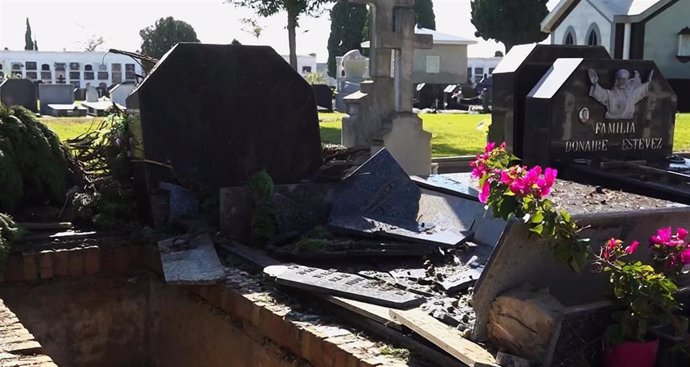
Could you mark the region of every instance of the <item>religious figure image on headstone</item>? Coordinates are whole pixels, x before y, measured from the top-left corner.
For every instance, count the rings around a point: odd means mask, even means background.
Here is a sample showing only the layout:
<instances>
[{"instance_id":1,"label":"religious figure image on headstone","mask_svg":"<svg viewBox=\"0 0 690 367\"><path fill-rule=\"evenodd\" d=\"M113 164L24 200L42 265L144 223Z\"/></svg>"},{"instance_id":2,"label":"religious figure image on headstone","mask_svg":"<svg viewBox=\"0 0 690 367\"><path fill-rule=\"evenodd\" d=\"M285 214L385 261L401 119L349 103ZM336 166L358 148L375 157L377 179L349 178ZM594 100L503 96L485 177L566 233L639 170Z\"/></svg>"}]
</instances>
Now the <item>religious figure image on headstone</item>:
<instances>
[{"instance_id":1,"label":"religious figure image on headstone","mask_svg":"<svg viewBox=\"0 0 690 367\"><path fill-rule=\"evenodd\" d=\"M590 115L589 109L587 108L583 108L579 110L578 117L580 121L580 122L585 123L588 121L589 121Z\"/></svg>"},{"instance_id":2,"label":"religious figure image on headstone","mask_svg":"<svg viewBox=\"0 0 690 367\"><path fill-rule=\"evenodd\" d=\"M616 72L616 76L613 88L609 89L602 88L598 83L599 79L597 73L592 69L588 69L589 78L592 84L589 95L607 108L605 119L632 119L635 111L635 104L647 96L649 85L653 76L654 70L650 71L649 77L647 83L642 83L639 72L635 70L634 75L631 79L630 74L626 69L621 69Z\"/></svg>"}]
</instances>

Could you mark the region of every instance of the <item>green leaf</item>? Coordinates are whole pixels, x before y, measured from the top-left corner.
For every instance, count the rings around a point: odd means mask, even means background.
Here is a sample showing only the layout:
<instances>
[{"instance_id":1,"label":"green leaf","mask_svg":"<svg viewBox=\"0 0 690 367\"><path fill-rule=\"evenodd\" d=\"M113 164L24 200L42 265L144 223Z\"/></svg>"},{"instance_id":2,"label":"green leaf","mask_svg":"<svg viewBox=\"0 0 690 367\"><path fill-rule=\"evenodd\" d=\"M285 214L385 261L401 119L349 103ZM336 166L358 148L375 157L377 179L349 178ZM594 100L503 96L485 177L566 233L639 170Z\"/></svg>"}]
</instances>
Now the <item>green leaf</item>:
<instances>
[{"instance_id":1,"label":"green leaf","mask_svg":"<svg viewBox=\"0 0 690 367\"><path fill-rule=\"evenodd\" d=\"M541 223L535 226L531 226L529 230L531 232L537 234L541 236L543 231L544 227L543 223Z\"/></svg>"},{"instance_id":2,"label":"green leaf","mask_svg":"<svg viewBox=\"0 0 690 367\"><path fill-rule=\"evenodd\" d=\"M539 210L534 213L534 214L531 218L531 222L534 223L539 223L543 221L544 221L544 215L543 211Z\"/></svg>"}]
</instances>

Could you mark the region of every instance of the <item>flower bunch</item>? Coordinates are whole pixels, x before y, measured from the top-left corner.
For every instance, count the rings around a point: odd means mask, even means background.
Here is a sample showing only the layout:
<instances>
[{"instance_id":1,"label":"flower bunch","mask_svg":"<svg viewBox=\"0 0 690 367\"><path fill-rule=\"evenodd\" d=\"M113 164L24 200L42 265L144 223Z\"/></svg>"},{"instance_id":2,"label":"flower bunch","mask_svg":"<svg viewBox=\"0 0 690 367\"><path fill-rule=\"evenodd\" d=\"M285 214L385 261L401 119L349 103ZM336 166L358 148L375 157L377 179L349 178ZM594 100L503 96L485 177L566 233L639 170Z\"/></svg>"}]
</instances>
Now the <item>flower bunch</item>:
<instances>
[{"instance_id":1,"label":"flower bunch","mask_svg":"<svg viewBox=\"0 0 690 367\"><path fill-rule=\"evenodd\" d=\"M649 238L649 245L653 255L655 264L666 274L670 276L675 276L681 273L684 266L690 264L690 245L685 240L689 232L685 228L679 227L674 234L671 227L659 228L656 233Z\"/></svg>"},{"instance_id":2,"label":"flower bunch","mask_svg":"<svg viewBox=\"0 0 690 367\"><path fill-rule=\"evenodd\" d=\"M623 257L632 254L637 250L639 243L638 241L634 241L629 245L625 247L623 245L623 241L615 238L610 238L601 249L600 257L605 260L609 262L614 262Z\"/></svg>"},{"instance_id":3,"label":"flower bunch","mask_svg":"<svg viewBox=\"0 0 690 367\"><path fill-rule=\"evenodd\" d=\"M610 238L603 246L599 254L594 256L594 270L608 273L616 304L612 317L615 323L609 327L608 334L609 339L615 344L625 340L632 341L642 341L646 336L650 327L670 322L674 320L673 312L679 308L678 301L673 297L678 288L675 283L662 272L656 270L651 266L638 261L627 261L626 257L635 253L640 242L632 241L627 247L621 239Z\"/></svg>"},{"instance_id":4,"label":"flower bunch","mask_svg":"<svg viewBox=\"0 0 690 367\"><path fill-rule=\"evenodd\" d=\"M560 260L567 263L574 269L578 271L583 268L587 255L586 248L575 235L577 228L567 212L557 210L555 206L547 197L550 193L557 176L557 170L552 168L544 168L537 166L530 168L523 165L512 165L519 159L507 151L505 142L499 145L489 142L482 153L477 155L475 160L470 163L472 170L472 176L478 180L480 191L478 199L492 209L493 215L506 220L514 216L528 225L530 231L546 239L555 239L555 256Z\"/></svg>"},{"instance_id":5,"label":"flower bunch","mask_svg":"<svg viewBox=\"0 0 690 367\"><path fill-rule=\"evenodd\" d=\"M470 162L473 177L479 180L480 189L479 200L483 203L487 203L492 189L492 185L496 185L498 189L502 189L511 193L516 196L523 197L529 196L538 199L542 199L549 195L557 175L557 170L547 167L542 175L542 167L536 166L530 169L525 166L516 165L508 167L511 162L518 159L509 154L504 143L497 147L495 143L489 142L485 148L484 153L477 155L475 161Z\"/></svg>"}]
</instances>

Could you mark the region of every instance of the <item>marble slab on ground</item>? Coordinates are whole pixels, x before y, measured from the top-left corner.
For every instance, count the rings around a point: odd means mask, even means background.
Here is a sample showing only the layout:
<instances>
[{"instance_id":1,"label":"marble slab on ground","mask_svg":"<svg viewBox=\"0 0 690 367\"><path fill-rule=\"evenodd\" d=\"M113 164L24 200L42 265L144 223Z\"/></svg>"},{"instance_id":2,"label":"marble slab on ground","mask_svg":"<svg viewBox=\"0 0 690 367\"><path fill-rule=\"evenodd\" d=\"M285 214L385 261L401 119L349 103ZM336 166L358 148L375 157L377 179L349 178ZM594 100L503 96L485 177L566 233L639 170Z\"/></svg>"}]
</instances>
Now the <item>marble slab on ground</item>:
<instances>
[{"instance_id":1,"label":"marble slab on ground","mask_svg":"<svg viewBox=\"0 0 690 367\"><path fill-rule=\"evenodd\" d=\"M465 241L468 237L467 227L453 225L453 217L457 216L456 212L434 210L429 207L439 206L434 200L427 200L420 189L405 172L386 149L382 149L348 176L337 186L328 223L331 228L348 232L369 235L379 235L405 239L437 246L455 246Z\"/></svg>"},{"instance_id":2,"label":"marble slab on ground","mask_svg":"<svg viewBox=\"0 0 690 367\"><path fill-rule=\"evenodd\" d=\"M470 199L476 200L479 192L476 188L476 183L472 181L471 175L462 173L453 173L449 174L437 174L431 175L425 178L413 175L412 180L420 187L435 191L458 196Z\"/></svg>"},{"instance_id":3,"label":"marble slab on ground","mask_svg":"<svg viewBox=\"0 0 690 367\"><path fill-rule=\"evenodd\" d=\"M276 284L302 289L308 291L342 297L393 308L408 308L420 305L425 301L422 297L406 291L387 286L381 286L378 282L353 274L292 264L282 265L269 266L264 269L264 273L276 279Z\"/></svg>"},{"instance_id":4,"label":"marble slab on ground","mask_svg":"<svg viewBox=\"0 0 690 367\"><path fill-rule=\"evenodd\" d=\"M333 198L334 186L330 183L304 183L300 184L276 185L275 189L277 200L273 200L277 211L276 215L279 227L278 231L305 230L310 229L317 225L324 225L327 221ZM249 240L252 204L249 189L243 185L236 187L220 188L220 223L223 234L229 237L241 240Z\"/></svg>"},{"instance_id":5,"label":"marble slab on ground","mask_svg":"<svg viewBox=\"0 0 690 367\"><path fill-rule=\"evenodd\" d=\"M199 284L213 284L225 278L225 270L218 258L211 239L207 233L196 237L181 236L169 238L158 242L165 282L169 284L180 284L184 285Z\"/></svg>"}]
</instances>

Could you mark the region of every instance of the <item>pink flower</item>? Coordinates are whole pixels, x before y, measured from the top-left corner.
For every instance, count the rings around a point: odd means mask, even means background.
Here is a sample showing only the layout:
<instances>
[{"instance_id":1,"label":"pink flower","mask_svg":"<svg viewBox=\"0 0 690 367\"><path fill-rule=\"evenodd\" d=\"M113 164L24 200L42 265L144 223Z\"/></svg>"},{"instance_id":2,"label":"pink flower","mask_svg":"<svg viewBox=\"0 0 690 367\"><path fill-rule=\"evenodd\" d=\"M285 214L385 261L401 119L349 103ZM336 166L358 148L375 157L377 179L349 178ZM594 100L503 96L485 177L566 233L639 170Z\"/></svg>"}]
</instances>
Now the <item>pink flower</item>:
<instances>
[{"instance_id":1,"label":"pink flower","mask_svg":"<svg viewBox=\"0 0 690 367\"><path fill-rule=\"evenodd\" d=\"M610 238L606 243L604 249L603 247L602 256L603 258L608 261L615 250L619 245L621 241L614 238Z\"/></svg>"},{"instance_id":2,"label":"pink flower","mask_svg":"<svg viewBox=\"0 0 690 367\"><path fill-rule=\"evenodd\" d=\"M555 182L555 180L557 176L557 170L549 167L545 168L544 178L547 185L552 186Z\"/></svg>"},{"instance_id":3,"label":"pink flower","mask_svg":"<svg viewBox=\"0 0 690 367\"><path fill-rule=\"evenodd\" d=\"M677 230L677 235L678 239L683 240L685 239L688 234L688 232L685 228L679 227Z\"/></svg>"},{"instance_id":4,"label":"pink flower","mask_svg":"<svg viewBox=\"0 0 690 367\"><path fill-rule=\"evenodd\" d=\"M628 254L633 254L636 250L639 244L639 242L637 241L633 241L630 245L625 248L625 252Z\"/></svg>"},{"instance_id":5,"label":"pink flower","mask_svg":"<svg viewBox=\"0 0 690 367\"><path fill-rule=\"evenodd\" d=\"M507 171L500 171L500 180L502 184L508 185L512 182L512 178L510 176Z\"/></svg>"},{"instance_id":6,"label":"pink flower","mask_svg":"<svg viewBox=\"0 0 690 367\"><path fill-rule=\"evenodd\" d=\"M493 142L488 142L485 148L485 152L487 153L492 151L494 149L496 144Z\"/></svg>"},{"instance_id":7,"label":"pink flower","mask_svg":"<svg viewBox=\"0 0 690 367\"><path fill-rule=\"evenodd\" d=\"M672 236L671 227L665 227L667 228L662 228L658 229L656 234L650 237L649 241L651 246L652 245L660 245L665 244L670 241Z\"/></svg>"},{"instance_id":8,"label":"pink flower","mask_svg":"<svg viewBox=\"0 0 690 367\"><path fill-rule=\"evenodd\" d=\"M500 148L501 150L505 150L506 148L506 143L505 141L500 144Z\"/></svg>"},{"instance_id":9,"label":"pink flower","mask_svg":"<svg viewBox=\"0 0 690 367\"><path fill-rule=\"evenodd\" d=\"M479 201L482 203L486 203L488 199L490 192L490 184L491 183L487 182L482 186L481 191L478 196Z\"/></svg>"},{"instance_id":10,"label":"pink flower","mask_svg":"<svg viewBox=\"0 0 690 367\"><path fill-rule=\"evenodd\" d=\"M690 264L690 249L686 249L682 251L681 251L679 255L679 256L681 263L685 265Z\"/></svg>"},{"instance_id":11,"label":"pink flower","mask_svg":"<svg viewBox=\"0 0 690 367\"><path fill-rule=\"evenodd\" d=\"M509 184L509 189L515 194L523 194L525 191L525 187L524 180L520 179L516 179Z\"/></svg>"}]
</instances>

